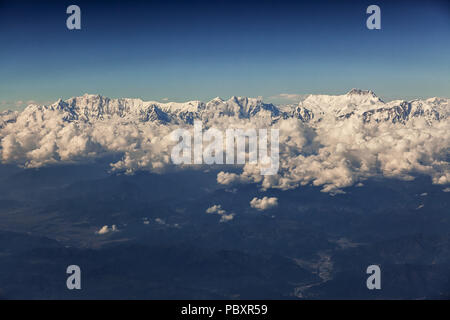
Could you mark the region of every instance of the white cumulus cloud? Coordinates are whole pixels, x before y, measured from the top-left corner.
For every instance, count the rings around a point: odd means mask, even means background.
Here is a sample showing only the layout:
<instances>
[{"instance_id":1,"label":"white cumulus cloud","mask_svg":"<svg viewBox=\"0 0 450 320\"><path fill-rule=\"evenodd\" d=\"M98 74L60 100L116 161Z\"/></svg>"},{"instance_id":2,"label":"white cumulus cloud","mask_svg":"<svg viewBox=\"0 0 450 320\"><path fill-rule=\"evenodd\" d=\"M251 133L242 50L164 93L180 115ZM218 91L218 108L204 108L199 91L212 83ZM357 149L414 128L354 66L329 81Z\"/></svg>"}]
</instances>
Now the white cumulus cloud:
<instances>
[{"instance_id":1,"label":"white cumulus cloud","mask_svg":"<svg viewBox=\"0 0 450 320\"><path fill-rule=\"evenodd\" d=\"M107 225L105 225L96 232L97 234L101 235L109 233L118 231L117 227L115 226L117 225L113 225L110 227Z\"/></svg>"},{"instance_id":2,"label":"white cumulus cloud","mask_svg":"<svg viewBox=\"0 0 450 320\"><path fill-rule=\"evenodd\" d=\"M263 198L259 199L255 197L250 202L250 206L260 211L267 210L275 207L278 206L278 198L274 197L270 197L264 196Z\"/></svg>"}]
</instances>

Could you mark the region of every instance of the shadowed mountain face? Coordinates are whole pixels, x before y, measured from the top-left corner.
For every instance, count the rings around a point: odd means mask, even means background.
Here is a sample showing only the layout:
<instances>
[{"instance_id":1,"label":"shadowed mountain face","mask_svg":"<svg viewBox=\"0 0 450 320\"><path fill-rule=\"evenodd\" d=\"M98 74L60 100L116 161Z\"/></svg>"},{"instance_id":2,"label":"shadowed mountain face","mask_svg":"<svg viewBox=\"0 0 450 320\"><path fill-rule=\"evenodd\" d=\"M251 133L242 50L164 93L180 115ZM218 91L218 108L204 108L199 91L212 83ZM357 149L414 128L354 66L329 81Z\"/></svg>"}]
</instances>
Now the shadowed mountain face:
<instances>
[{"instance_id":1,"label":"shadowed mountain face","mask_svg":"<svg viewBox=\"0 0 450 320\"><path fill-rule=\"evenodd\" d=\"M448 193L424 176L419 176L413 181L401 181L393 179L367 180L363 186L347 188L346 193L330 196L316 187L306 186L285 191L272 189L263 193L255 183L231 187L215 184L217 171L187 171L163 174L138 172L134 175L107 174L109 158L95 163L24 170L0 165L0 297L4 299L143 298L157 299L168 298L270 299L377 298L399 299L448 298L450 291L450 229ZM79 265L82 271L82 291L66 290L66 267L73 264ZM366 267L379 264L382 274L382 290L368 290L366 286ZM278 206L260 212L249 205L249 199L264 195L278 198ZM220 215L205 211L216 203L235 216L229 221L221 222ZM109 226L107 233L97 233L104 226Z\"/></svg>"}]
</instances>

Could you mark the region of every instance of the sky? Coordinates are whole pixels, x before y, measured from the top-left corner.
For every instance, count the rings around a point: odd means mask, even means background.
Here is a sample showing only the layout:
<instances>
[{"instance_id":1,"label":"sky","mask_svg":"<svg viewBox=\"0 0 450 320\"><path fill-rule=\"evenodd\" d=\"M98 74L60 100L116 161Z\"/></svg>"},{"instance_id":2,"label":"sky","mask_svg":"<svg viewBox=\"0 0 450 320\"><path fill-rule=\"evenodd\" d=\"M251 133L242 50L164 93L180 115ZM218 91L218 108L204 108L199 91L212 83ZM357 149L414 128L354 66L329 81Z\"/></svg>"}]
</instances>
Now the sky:
<instances>
[{"instance_id":1,"label":"sky","mask_svg":"<svg viewBox=\"0 0 450 320\"><path fill-rule=\"evenodd\" d=\"M210 100L215 97L246 96L262 96L265 100L280 103L298 99L302 94L342 94L353 88L370 89L385 100L450 96L450 5L448 1L315 1L310 3L299 1L171 1L40 1L0 0L0 109L20 109L31 102L48 103L88 93L99 94L113 98L128 97L162 101ZM81 30L68 30L66 26L66 7L76 3L81 9ZM381 9L381 30L366 29L366 7L376 3Z\"/></svg>"}]
</instances>

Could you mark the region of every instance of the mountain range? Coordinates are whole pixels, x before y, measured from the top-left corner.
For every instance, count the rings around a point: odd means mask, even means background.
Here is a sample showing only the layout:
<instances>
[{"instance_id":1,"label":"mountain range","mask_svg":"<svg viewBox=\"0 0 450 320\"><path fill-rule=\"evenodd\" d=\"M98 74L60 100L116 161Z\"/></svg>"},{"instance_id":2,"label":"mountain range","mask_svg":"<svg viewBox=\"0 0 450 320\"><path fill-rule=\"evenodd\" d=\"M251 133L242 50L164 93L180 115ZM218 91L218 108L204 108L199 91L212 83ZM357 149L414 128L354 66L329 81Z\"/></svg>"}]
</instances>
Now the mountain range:
<instances>
[{"instance_id":1,"label":"mountain range","mask_svg":"<svg viewBox=\"0 0 450 320\"><path fill-rule=\"evenodd\" d=\"M409 101L399 100L385 102L369 90L353 89L344 95L311 95L296 105L285 105L277 106L271 103L265 103L259 98L238 97L234 96L227 100L217 97L208 102L190 101L182 103L174 102L163 103L154 101L144 101L140 99L125 98L113 99L99 95L87 94L65 100L59 100L50 105L29 105L22 113L7 111L0 114L0 128L5 126L19 116L26 117L46 117L50 114L57 114L69 122L76 121L91 122L116 117L144 122L157 122L163 124L171 123L176 124L183 123L192 124L194 120L201 120L206 122L223 117L230 117L242 119L250 119L255 117L266 118L276 121L280 119L295 118L299 119L303 122L312 123L319 122L325 118L334 118L338 120L356 118L366 122L378 122L389 121L395 123L403 123L412 118L423 118L429 123L448 118L450 98L431 98L423 100L418 99Z\"/></svg>"}]
</instances>

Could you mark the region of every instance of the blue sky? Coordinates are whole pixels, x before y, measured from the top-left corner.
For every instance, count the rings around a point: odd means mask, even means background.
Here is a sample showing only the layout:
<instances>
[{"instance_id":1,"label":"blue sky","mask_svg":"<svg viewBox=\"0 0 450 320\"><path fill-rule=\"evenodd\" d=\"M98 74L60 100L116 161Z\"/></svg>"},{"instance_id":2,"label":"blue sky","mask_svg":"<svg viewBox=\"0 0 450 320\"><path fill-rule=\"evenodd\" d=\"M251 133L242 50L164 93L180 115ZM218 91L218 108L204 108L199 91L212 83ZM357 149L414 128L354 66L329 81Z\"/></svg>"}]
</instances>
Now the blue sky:
<instances>
[{"instance_id":1,"label":"blue sky","mask_svg":"<svg viewBox=\"0 0 450 320\"><path fill-rule=\"evenodd\" d=\"M450 6L448 1L427 1L422 3L411 1L315 1L311 4L298 1L127 1L0 1L0 109L23 107L29 100L45 103L86 93L96 93L111 97L138 97L144 99L183 101L193 99L208 100L217 96L227 98L232 95L249 96L261 96L265 99L280 103L279 95L284 93L295 94L321 93L340 94L354 87L372 90L384 99L440 96L450 97ZM71 31L66 28L66 7L71 4L79 4L82 14L82 30ZM378 4L381 9L381 30L368 30L365 25L367 16L366 9L369 4Z\"/></svg>"}]
</instances>

